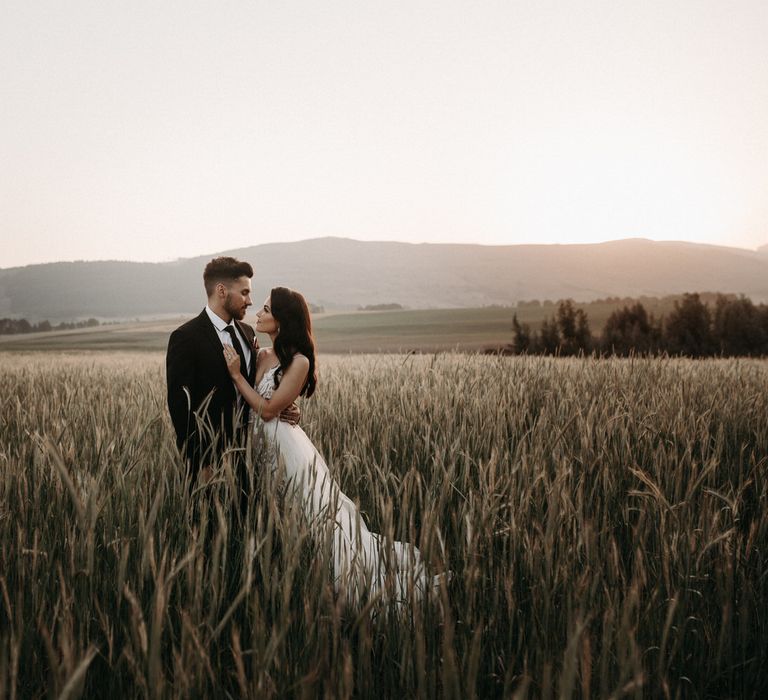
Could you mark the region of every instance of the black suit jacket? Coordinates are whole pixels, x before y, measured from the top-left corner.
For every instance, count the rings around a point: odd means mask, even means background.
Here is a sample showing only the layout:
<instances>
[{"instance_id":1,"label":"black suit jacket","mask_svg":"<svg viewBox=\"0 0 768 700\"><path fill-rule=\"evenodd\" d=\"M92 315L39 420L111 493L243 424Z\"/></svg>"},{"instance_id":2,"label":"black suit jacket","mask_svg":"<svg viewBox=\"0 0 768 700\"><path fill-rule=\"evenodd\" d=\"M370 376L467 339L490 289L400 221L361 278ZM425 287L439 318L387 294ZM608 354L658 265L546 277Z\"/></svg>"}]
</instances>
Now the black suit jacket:
<instances>
[{"instance_id":1,"label":"black suit jacket","mask_svg":"<svg viewBox=\"0 0 768 700\"><path fill-rule=\"evenodd\" d=\"M202 464L214 464L218 453L231 444L237 433L235 426L247 424L249 408L246 402L241 402L242 417L237 421L237 392L228 371L219 335L204 309L200 315L174 330L169 339L166 358L167 392L168 407L179 447L187 457L190 474L194 477ZM251 348L255 332L249 325L235 321L239 330ZM257 354L252 351L249 383L253 385Z\"/></svg>"}]
</instances>

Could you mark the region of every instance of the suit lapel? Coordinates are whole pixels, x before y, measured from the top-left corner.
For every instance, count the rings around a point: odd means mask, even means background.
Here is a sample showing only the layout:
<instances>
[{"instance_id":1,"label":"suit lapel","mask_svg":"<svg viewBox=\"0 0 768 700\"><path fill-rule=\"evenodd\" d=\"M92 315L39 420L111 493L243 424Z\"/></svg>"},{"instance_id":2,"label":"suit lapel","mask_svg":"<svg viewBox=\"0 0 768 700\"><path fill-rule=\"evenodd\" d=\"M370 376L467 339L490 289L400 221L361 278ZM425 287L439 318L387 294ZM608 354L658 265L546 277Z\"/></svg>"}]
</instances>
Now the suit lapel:
<instances>
[{"instance_id":1,"label":"suit lapel","mask_svg":"<svg viewBox=\"0 0 768 700\"><path fill-rule=\"evenodd\" d=\"M215 366L220 368L221 372L229 378L229 374L223 353L221 341L217 330L211 321L204 309L197 318L203 339L211 353L217 357ZM255 354L252 348L252 342L254 337L254 333L251 327L241 322L236 320L238 329L248 344L251 354L251 359L248 374L248 381L252 386L255 378L256 361Z\"/></svg>"},{"instance_id":2,"label":"suit lapel","mask_svg":"<svg viewBox=\"0 0 768 700\"><path fill-rule=\"evenodd\" d=\"M217 331L204 309L198 317L203 337L211 352L217 358L215 367L217 367L229 377L229 374L223 352L222 345Z\"/></svg>"}]
</instances>

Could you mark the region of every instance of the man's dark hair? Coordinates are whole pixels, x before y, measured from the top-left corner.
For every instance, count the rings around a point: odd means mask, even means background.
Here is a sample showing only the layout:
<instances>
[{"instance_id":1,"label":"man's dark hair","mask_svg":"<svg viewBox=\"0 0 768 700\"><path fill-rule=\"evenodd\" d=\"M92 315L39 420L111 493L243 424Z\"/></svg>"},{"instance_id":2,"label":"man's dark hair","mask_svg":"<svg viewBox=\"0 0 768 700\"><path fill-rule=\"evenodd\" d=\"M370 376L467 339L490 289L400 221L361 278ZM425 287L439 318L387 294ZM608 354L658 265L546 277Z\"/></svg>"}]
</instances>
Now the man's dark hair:
<instances>
[{"instance_id":1,"label":"man's dark hair","mask_svg":"<svg viewBox=\"0 0 768 700\"><path fill-rule=\"evenodd\" d=\"M252 267L249 263L237 260L236 258L224 256L212 259L206 266L203 275L204 284L206 292L209 297L212 295L216 285L221 282L232 282L240 277L245 276L250 279L253 275L253 271Z\"/></svg>"}]
</instances>

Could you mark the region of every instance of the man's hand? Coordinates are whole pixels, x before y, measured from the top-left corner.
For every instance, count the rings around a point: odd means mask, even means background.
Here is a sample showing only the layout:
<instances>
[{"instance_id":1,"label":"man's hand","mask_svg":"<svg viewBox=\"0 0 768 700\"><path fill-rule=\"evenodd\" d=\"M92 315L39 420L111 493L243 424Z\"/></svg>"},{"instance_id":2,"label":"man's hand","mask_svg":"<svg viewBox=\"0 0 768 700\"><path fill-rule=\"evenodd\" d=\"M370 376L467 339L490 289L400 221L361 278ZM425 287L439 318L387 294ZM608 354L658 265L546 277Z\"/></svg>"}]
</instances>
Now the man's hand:
<instances>
[{"instance_id":1,"label":"man's hand","mask_svg":"<svg viewBox=\"0 0 768 700\"><path fill-rule=\"evenodd\" d=\"M279 416L279 419L293 426L298 425L301 413L299 408L294 401L282 411Z\"/></svg>"}]
</instances>

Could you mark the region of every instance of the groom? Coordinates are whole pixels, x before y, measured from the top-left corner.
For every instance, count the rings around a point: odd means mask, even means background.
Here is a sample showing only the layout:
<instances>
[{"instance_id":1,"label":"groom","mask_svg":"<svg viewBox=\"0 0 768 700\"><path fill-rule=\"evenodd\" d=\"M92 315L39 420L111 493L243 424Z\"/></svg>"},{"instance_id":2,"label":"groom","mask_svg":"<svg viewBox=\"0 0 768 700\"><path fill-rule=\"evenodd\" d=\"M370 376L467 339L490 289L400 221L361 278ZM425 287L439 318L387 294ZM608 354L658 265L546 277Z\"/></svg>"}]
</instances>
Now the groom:
<instances>
[{"instance_id":1,"label":"groom","mask_svg":"<svg viewBox=\"0 0 768 700\"><path fill-rule=\"evenodd\" d=\"M258 346L253 328L242 322L251 301L251 281L253 270L250 264L231 257L217 257L205 266L203 280L208 300L205 309L196 317L174 330L169 339L166 361L168 407L177 438L177 445L184 455L192 482L199 476L208 481L219 456L226 448L244 446L248 421L249 406L237 392L228 371L223 352L223 345L233 346L240 356L241 371L250 384L254 384ZM281 419L294 423L298 422L298 409L293 405L281 415ZM243 471L244 460L239 460L238 471ZM244 475L240 474L241 486L245 485Z\"/></svg>"}]
</instances>

